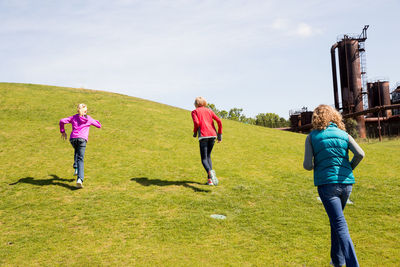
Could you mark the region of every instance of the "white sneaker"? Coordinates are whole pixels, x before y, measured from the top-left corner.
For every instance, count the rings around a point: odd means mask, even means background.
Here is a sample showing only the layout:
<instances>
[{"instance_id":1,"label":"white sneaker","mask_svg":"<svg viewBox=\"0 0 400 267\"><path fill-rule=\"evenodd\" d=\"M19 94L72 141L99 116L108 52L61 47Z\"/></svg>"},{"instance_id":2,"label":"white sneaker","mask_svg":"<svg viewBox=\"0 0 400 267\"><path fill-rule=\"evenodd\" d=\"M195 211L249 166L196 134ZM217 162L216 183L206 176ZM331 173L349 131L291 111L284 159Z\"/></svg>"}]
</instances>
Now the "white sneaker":
<instances>
[{"instance_id":1,"label":"white sneaker","mask_svg":"<svg viewBox=\"0 0 400 267\"><path fill-rule=\"evenodd\" d=\"M78 177L76 185L78 189L79 188L83 188L83 181L79 178Z\"/></svg>"},{"instance_id":2,"label":"white sneaker","mask_svg":"<svg viewBox=\"0 0 400 267\"><path fill-rule=\"evenodd\" d=\"M211 178L213 185L217 186L219 182L216 176L216 174L214 170L211 170L210 173Z\"/></svg>"}]
</instances>

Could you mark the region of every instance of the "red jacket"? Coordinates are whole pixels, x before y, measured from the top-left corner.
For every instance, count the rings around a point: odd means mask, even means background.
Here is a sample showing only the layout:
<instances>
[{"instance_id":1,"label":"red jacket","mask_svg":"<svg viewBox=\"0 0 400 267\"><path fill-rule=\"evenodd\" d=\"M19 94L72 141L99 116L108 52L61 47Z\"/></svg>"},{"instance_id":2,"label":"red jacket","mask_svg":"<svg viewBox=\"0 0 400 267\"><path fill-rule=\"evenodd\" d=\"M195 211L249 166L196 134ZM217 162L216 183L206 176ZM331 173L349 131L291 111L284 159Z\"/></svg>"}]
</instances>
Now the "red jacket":
<instances>
[{"instance_id":1,"label":"red jacket","mask_svg":"<svg viewBox=\"0 0 400 267\"><path fill-rule=\"evenodd\" d=\"M198 138L205 137L212 137L217 136L217 134L213 121L214 120L217 122L218 126L218 134L222 134L222 124L220 119L211 109L204 107L199 107L194 110L191 113L194 125L194 129L193 132L198 134Z\"/></svg>"}]
</instances>

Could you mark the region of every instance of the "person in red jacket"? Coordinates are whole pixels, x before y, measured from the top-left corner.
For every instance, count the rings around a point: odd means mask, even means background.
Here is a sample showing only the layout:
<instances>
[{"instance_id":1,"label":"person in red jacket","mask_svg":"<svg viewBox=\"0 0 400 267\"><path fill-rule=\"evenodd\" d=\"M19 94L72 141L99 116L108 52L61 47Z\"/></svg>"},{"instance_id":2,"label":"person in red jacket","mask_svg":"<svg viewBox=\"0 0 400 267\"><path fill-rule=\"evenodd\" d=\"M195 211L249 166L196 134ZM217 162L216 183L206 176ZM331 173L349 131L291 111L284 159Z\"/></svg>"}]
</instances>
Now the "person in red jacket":
<instances>
[{"instance_id":1,"label":"person in red jacket","mask_svg":"<svg viewBox=\"0 0 400 267\"><path fill-rule=\"evenodd\" d=\"M218 185L218 180L215 171L212 169L211 154L216 138L218 141L218 143L222 141L222 123L220 119L211 109L207 108L207 104L206 100L202 97L196 97L194 104L196 109L191 112L192 117L194 125L193 133L193 137L198 137L200 146L201 161L207 173L208 177L207 185ZM217 121L218 127L218 134L215 128L213 120Z\"/></svg>"}]
</instances>

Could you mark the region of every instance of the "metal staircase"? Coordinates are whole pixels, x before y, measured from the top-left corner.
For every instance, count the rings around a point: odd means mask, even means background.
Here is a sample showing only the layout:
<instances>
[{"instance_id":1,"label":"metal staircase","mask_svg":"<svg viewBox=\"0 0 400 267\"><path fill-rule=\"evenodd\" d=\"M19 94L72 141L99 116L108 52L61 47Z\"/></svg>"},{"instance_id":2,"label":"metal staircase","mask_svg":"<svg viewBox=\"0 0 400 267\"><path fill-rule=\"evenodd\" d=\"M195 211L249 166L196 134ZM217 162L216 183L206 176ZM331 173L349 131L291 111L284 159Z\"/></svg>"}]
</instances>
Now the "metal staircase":
<instances>
[{"instance_id":1,"label":"metal staircase","mask_svg":"<svg viewBox=\"0 0 400 267\"><path fill-rule=\"evenodd\" d=\"M359 47L358 49L360 58L361 76L362 87L363 101L363 105L364 109L368 109L368 103L367 84L368 77L367 72L366 56L365 47L365 41L361 41L360 43L359 41Z\"/></svg>"},{"instance_id":2,"label":"metal staircase","mask_svg":"<svg viewBox=\"0 0 400 267\"><path fill-rule=\"evenodd\" d=\"M363 108L368 110L368 101L367 82L368 77L367 74L366 57L365 46L365 42L367 38L367 30L369 27L369 25L365 25L362 31L357 40L359 41L358 48L360 60L361 73L362 91Z\"/></svg>"}]
</instances>

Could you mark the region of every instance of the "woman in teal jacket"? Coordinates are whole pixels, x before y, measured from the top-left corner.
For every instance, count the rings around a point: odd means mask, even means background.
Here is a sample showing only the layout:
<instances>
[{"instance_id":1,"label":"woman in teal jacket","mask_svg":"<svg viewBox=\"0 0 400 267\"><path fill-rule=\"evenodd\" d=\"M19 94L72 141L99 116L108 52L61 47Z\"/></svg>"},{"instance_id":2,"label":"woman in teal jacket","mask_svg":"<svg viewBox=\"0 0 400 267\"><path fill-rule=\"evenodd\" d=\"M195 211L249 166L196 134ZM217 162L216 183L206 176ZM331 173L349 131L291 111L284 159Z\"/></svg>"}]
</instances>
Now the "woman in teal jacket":
<instances>
[{"instance_id":1,"label":"woman in teal jacket","mask_svg":"<svg viewBox=\"0 0 400 267\"><path fill-rule=\"evenodd\" d=\"M310 170L314 169L314 183L318 188L318 192L326 211L330 221L331 231L331 264L334 266L341 266L345 264L348 267L359 266L354 247L343 212L344 208L352 190L352 186L355 182L353 173L353 169L357 166L364 156L364 152L358 145L351 136L346 133L341 114L332 107L327 105L320 105L314 110L313 115L312 122L314 130L307 136L305 144L305 155L303 165L305 169ZM350 163L348 150L353 152L354 156Z\"/></svg>"}]
</instances>

